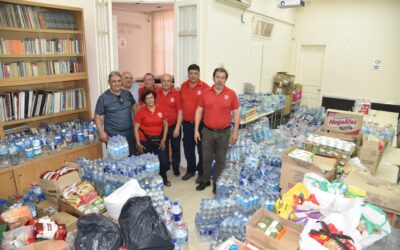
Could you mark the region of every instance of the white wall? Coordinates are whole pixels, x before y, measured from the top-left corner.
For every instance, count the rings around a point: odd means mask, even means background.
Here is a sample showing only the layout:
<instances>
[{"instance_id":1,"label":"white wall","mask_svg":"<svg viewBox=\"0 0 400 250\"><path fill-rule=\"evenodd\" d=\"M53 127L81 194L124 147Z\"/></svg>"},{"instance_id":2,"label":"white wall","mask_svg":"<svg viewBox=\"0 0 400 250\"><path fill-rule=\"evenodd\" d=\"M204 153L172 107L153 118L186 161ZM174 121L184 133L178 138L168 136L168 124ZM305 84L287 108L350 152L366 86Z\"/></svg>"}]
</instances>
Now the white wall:
<instances>
[{"instance_id":1,"label":"white wall","mask_svg":"<svg viewBox=\"0 0 400 250\"><path fill-rule=\"evenodd\" d=\"M96 56L96 46L93 46L96 44L95 33L95 2L92 0L84 0L86 1L78 0L70 0L66 1L58 0L30 0L33 2L61 5L63 6L78 7L83 9L84 15L85 38L86 44L87 61L88 73L90 88L91 104L92 114L94 114L95 105L100 93L99 87L97 83L97 76L98 72Z\"/></svg>"},{"instance_id":2,"label":"white wall","mask_svg":"<svg viewBox=\"0 0 400 250\"><path fill-rule=\"evenodd\" d=\"M205 14L207 19L205 24L204 33L206 37L203 42L205 43L204 50L204 59L202 65L202 78L212 85L212 72L216 66L224 65L230 74L227 84L239 93L243 93L243 83L250 81L250 50L252 42L251 34L252 20L253 13L249 12L245 12L244 19L245 23L241 23L241 17L243 10L229 6L213 0L207 0L205 7ZM268 44L268 61L267 66L271 76L269 82L261 89L269 91L272 91L272 77L278 71L289 71L291 56L291 43L293 26L284 21L292 22L294 18L293 10L285 9L283 10L276 7L276 1L272 0L254 0L250 9L251 10L277 19L271 19L275 25L273 30L271 39L266 41Z\"/></svg>"},{"instance_id":3,"label":"white wall","mask_svg":"<svg viewBox=\"0 0 400 250\"><path fill-rule=\"evenodd\" d=\"M325 0L307 2L305 8L296 9L296 21L294 50L298 51L301 44L327 44L326 65L322 83L322 95L352 98L366 98L378 102L391 102L400 103L400 87L398 73L400 66L400 0L337 0L333 1ZM372 70L372 63L375 58L383 61L383 69L378 71ZM293 53L292 70L296 68L296 53Z\"/></svg>"},{"instance_id":4,"label":"white wall","mask_svg":"<svg viewBox=\"0 0 400 250\"><path fill-rule=\"evenodd\" d=\"M123 38L127 40L127 47L124 49L118 48L119 65L119 69L121 72L129 70L135 77L143 76L146 72L151 72L152 58L152 49L151 18L149 19L148 15L113 9L113 15L117 16L118 26L118 39ZM133 26L124 28L120 26L122 24L134 25Z\"/></svg>"}]
</instances>

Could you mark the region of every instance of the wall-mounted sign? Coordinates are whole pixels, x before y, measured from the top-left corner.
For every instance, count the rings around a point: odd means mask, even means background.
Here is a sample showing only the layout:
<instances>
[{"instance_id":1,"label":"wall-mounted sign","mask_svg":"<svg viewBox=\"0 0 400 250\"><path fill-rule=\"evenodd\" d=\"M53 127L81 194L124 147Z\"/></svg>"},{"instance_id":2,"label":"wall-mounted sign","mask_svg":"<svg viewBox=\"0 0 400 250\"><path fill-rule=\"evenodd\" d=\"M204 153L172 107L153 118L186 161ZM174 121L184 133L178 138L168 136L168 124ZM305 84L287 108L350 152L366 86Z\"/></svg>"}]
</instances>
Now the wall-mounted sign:
<instances>
[{"instance_id":1,"label":"wall-mounted sign","mask_svg":"<svg viewBox=\"0 0 400 250\"><path fill-rule=\"evenodd\" d=\"M142 29L142 25L138 24L122 22L118 22L118 33L123 34L130 34L134 33L134 30L140 30Z\"/></svg>"}]
</instances>

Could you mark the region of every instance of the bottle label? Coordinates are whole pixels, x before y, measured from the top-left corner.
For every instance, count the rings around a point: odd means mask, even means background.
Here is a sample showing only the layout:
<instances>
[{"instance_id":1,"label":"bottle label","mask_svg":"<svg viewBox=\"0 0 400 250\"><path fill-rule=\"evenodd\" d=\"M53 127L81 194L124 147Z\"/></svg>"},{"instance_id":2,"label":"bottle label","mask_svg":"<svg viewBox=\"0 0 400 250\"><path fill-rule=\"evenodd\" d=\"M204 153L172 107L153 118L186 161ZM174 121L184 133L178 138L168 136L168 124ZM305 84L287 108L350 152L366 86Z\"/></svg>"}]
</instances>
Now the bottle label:
<instances>
[{"instance_id":1,"label":"bottle label","mask_svg":"<svg viewBox=\"0 0 400 250\"><path fill-rule=\"evenodd\" d=\"M29 159L34 157L34 153L32 148L27 148L29 149L25 149L25 157Z\"/></svg>"},{"instance_id":2,"label":"bottle label","mask_svg":"<svg viewBox=\"0 0 400 250\"><path fill-rule=\"evenodd\" d=\"M77 133L77 138L78 142L83 142L85 138L84 137L83 133L79 133L78 135Z\"/></svg>"}]
</instances>

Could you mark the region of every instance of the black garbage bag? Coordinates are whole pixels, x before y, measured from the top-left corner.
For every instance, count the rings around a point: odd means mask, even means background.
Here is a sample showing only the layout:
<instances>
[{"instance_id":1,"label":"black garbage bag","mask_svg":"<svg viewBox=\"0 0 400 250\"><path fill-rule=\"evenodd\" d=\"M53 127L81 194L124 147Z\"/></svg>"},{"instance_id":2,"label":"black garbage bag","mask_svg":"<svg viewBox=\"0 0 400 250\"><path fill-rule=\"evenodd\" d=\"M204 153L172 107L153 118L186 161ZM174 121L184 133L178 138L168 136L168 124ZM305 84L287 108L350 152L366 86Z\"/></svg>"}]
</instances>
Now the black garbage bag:
<instances>
[{"instance_id":1,"label":"black garbage bag","mask_svg":"<svg viewBox=\"0 0 400 250\"><path fill-rule=\"evenodd\" d=\"M118 250L122 243L122 237L121 232L117 224L110 218L103 216L95 214L88 214L80 217L77 223L78 231L75 241L75 250Z\"/></svg>"},{"instance_id":2,"label":"black garbage bag","mask_svg":"<svg viewBox=\"0 0 400 250\"><path fill-rule=\"evenodd\" d=\"M152 205L151 198L147 196L143 197L135 197L131 198L124 204L119 217L119 225L120 225L126 247L130 250L172 250L174 247L167 228Z\"/></svg>"}]
</instances>

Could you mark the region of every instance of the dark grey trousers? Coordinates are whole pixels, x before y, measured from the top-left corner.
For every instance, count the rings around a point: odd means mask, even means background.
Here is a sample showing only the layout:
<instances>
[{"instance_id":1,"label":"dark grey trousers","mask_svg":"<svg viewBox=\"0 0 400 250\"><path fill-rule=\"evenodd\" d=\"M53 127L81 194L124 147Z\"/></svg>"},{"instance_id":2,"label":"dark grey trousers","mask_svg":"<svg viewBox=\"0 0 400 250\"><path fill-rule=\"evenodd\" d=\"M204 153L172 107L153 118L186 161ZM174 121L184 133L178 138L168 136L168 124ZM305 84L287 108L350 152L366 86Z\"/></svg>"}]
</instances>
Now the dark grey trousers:
<instances>
[{"instance_id":1,"label":"dark grey trousers","mask_svg":"<svg viewBox=\"0 0 400 250\"><path fill-rule=\"evenodd\" d=\"M211 177L212 167L212 161L215 160L216 162L213 175L213 181L215 184L217 180L225 166L226 156L227 151L231 134L231 130L229 129L222 131L213 131L203 127L202 134L202 140L203 162L203 173L202 182L206 182L210 181Z\"/></svg>"}]
</instances>

